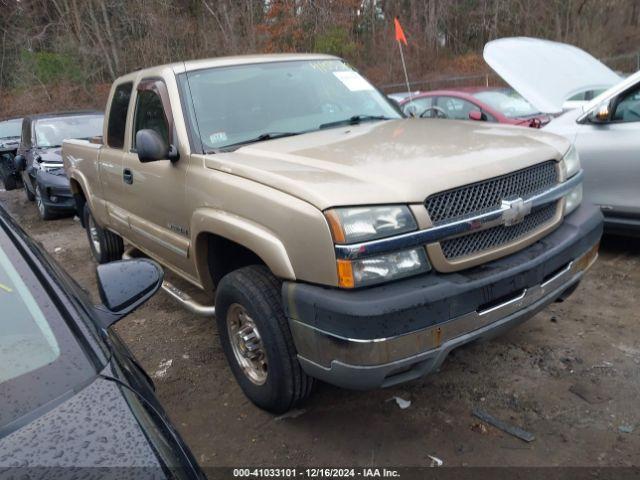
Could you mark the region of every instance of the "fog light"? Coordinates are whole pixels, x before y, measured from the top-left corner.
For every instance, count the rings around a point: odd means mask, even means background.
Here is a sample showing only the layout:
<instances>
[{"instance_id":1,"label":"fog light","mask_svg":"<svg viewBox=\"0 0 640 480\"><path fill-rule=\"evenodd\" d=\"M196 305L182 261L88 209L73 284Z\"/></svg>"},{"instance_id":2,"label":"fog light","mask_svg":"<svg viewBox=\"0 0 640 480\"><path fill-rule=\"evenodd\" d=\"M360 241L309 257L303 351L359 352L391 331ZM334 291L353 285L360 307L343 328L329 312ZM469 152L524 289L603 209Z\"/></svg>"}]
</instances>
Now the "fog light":
<instances>
[{"instance_id":1,"label":"fog light","mask_svg":"<svg viewBox=\"0 0 640 480\"><path fill-rule=\"evenodd\" d=\"M583 188L582 184L580 184L572 189L565 197L565 215L567 215L576 209L580 204L582 200L583 194Z\"/></svg>"}]
</instances>

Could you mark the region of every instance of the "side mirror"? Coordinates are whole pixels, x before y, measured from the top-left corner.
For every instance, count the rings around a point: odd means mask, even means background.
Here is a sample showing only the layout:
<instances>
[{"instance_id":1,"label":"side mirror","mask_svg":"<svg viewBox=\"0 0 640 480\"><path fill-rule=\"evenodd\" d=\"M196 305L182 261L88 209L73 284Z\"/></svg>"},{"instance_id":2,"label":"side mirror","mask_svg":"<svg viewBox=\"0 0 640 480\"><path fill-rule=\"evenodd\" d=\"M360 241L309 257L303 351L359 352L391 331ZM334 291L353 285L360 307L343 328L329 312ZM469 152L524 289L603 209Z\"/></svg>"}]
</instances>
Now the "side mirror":
<instances>
[{"instance_id":1,"label":"side mirror","mask_svg":"<svg viewBox=\"0 0 640 480\"><path fill-rule=\"evenodd\" d=\"M18 173L19 172L23 171L26 167L26 160L24 156L20 154L21 155L16 155L14 158L14 163L15 169Z\"/></svg>"},{"instance_id":2,"label":"side mirror","mask_svg":"<svg viewBox=\"0 0 640 480\"><path fill-rule=\"evenodd\" d=\"M168 158L169 146L161 136L155 131L151 129L144 129L138 131L136 134L136 148L139 160L144 163L166 159Z\"/></svg>"},{"instance_id":3,"label":"side mirror","mask_svg":"<svg viewBox=\"0 0 640 480\"><path fill-rule=\"evenodd\" d=\"M156 262L146 259L130 259L99 265L96 270L98 287L102 305L95 307L102 327L106 329L139 307L151 298L161 286L164 274L162 269Z\"/></svg>"},{"instance_id":4,"label":"side mirror","mask_svg":"<svg viewBox=\"0 0 640 480\"><path fill-rule=\"evenodd\" d=\"M473 110L469 112L468 117L470 120L477 121L486 121L487 118L485 114L478 110Z\"/></svg>"}]
</instances>

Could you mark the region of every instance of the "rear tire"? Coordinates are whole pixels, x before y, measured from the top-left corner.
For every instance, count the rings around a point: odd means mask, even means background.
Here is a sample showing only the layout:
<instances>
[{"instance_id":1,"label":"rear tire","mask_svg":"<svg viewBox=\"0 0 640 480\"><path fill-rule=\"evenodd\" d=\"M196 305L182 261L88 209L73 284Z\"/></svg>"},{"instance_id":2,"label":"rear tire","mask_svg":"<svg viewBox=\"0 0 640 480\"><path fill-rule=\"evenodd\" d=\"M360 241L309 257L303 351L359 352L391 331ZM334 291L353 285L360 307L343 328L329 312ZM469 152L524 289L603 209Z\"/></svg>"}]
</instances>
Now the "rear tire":
<instances>
[{"instance_id":1,"label":"rear tire","mask_svg":"<svg viewBox=\"0 0 640 480\"><path fill-rule=\"evenodd\" d=\"M11 175L8 176L4 178L4 189L7 191L11 191L16 189L17 187L17 182L15 176L11 174Z\"/></svg>"},{"instance_id":2,"label":"rear tire","mask_svg":"<svg viewBox=\"0 0 640 480\"><path fill-rule=\"evenodd\" d=\"M297 406L310 395L315 380L306 374L300 366L286 316L283 309L281 295L281 282L264 266L253 265L236 270L223 277L216 290L216 320L221 343L232 372L244 393L255 405L272 413L282 413Z\"/></svg>"},{"instance_id":3,"label":"rear tire","mask_svg":"<svg viewBox=\"0 0 640 480\"><path fill-rule=\"evenodd\" d=\"M88 239L91 252L95 260L100 264L106 263L122 259L124 251L124 244L122 238L118 235L108 230L104 229L98 225L91 213L88 203L85 203L83 214Z\"/></svg>"},{"instance_id":4,"label":"rear tire","mask_svg":"<svg viewBox=\"0 0 640 480\"><path fill-rule=\"evenodd\" d=\"M11 154L5 154L0 157L0 175L5 190L10 191L16 189L18 185L18 182L16 178L16 175L13 170L13 158Z\"/></svg>"}]
</instances>

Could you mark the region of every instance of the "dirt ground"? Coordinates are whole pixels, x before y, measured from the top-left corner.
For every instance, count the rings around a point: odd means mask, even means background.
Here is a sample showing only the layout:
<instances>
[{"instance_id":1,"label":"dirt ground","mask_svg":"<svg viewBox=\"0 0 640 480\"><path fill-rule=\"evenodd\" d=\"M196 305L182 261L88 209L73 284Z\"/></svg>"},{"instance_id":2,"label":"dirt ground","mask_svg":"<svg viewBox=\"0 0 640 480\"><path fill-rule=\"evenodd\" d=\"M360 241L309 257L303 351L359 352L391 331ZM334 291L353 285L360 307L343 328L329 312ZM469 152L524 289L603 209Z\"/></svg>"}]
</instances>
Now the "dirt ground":
<instances>
[{"instance_id":1,"label":"dirt ground","mask_svg":"<svg viewBox=\"0 0 640 480\"><path fill-rule=\"evenodd\" d=\"M552 305L531 320L498 339L454 351L439 373L399 387L369 392L353 392L321 384L304 408L285 418L276 418L254 407L242 394L226 364L213 320L188 314L163 292L118 325L116 329L154 379L161 401L202 466L430 466L433 456L442 460L445 466L640 466L640 240L606 237L602 244L600 258L574 295L564 303ZM34 205L27 202L23 192L0 192L0 203L59 261L74 278L97 298L94 269L85 234L77 219L66 218L47 222L39 221ZM471 413L476 406L498 418L532 432L536 439L528 444L478 420ZM400 409L393 396L412 401L408 408Z\"/></svg>"}]
</instances>

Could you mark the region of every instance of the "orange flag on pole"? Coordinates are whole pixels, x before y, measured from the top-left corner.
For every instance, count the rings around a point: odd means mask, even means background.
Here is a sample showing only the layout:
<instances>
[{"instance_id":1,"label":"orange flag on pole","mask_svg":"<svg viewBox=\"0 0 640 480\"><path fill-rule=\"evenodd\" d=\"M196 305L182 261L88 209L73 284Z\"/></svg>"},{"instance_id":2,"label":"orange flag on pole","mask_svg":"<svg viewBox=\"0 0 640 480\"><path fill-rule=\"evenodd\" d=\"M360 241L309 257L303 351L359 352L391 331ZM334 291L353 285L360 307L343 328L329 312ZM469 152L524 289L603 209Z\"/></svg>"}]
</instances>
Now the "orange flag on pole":
<instances>
[{"instance_id":1,"label":"orange flag on pole","mask_svg":"<svg viewBox=\"0 0 640 480\"><path fill-rule=\"evenodd\" d=\"M395 27L395 37L396 41L401 42L408 46L408 44L403 30L398 17L395 17L394 21Z\"/></svg>"}]
</instances>

